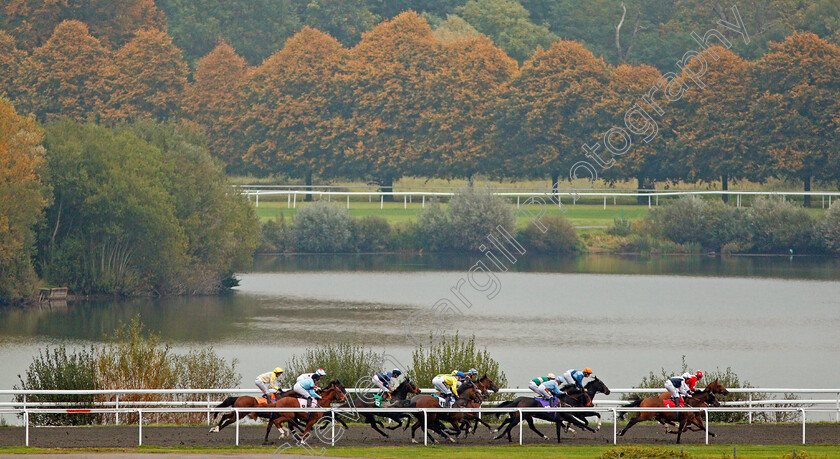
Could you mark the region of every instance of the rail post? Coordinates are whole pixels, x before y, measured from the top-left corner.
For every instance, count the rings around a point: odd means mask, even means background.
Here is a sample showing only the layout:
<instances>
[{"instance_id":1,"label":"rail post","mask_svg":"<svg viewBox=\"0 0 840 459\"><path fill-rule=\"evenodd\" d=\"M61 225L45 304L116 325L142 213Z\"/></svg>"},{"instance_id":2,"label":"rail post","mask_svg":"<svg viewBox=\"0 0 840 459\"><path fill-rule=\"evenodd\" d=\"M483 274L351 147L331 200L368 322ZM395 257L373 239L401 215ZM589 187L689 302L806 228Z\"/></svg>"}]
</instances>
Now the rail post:
<instances>
[{"instance_id":1,"label":"rail post","mask_svg":"<svg viewBox=\"0 0 840 459\"><path fill-rule=\"evenodd\" d=\"M287 194L287 208L290 208L291 206L291 194Z\"/></svg>"},{"instance_id":2,"label":"rail post","mask_svg":"<svg viewBox=\"0 0 840 459\"><path fill-rule=\"evenodd\" d=\"M425 208L425 195L423 195L422 198L422 208Z\"/></svg>"},{"instance_id":3,"label":"rail post","mask_svg":"<svg viewBox=\"0 0 840 459\"><path fill-rule=\"evenodd\" d=\"M115 399L115 425L119 425L119 393L117 393Z\"/></svg>"},{"instance_id":4,"label":"rail post","mask_svg":"<svg viewBox=\"0 0 840 459\"><path fill-rule=\"evenodd\" d=\"M604 196L603 209L606 210L607 202L607 197L606 195Z\"/></svg>"},{"instance_id":5,"label":"rail post","mask_svg":"<svg viewBox=\"0 0 840 459\"><path fill-rule=\"evenodd\" d=\"M649 206L649 210L651 207L651 197L649 194L649 204L648 202Z\"/></svg>"},{"instance_id":6,"label":"rail post","mask_svg":"<svg viewBox=\"0 0 840 459\"><path fill-rule=\"evenodd\" d=\"M28 410L24 407L24 411L25 433L25 446L30 446L30 440L29 442L30 437L29 432L30 434L29 423L29 414Z\"/></svg>"},{"instance_id":7,"label":"rail post","mask_svg":"<svg viewBox=\"0 0 840 459\"><path fill-rule=\"evenodd\" d=\"M332 408L330 409L331 413L331 446L335 446L335 410Z\"/></svg>"},{"instance_id":8,"label":"rail post","mask_svg":"<svg viewBox=\"0 0 840 459\"><path fill-rule=\"evenodd\" d=\"M348 193L347 198L347 209L350 209L350 196Z\"/></svg>"},{"instance_id":9,"label":"rail post","mask_svg":"<svg viewBox=\"0 0 840 459\"><path fill-rule=\"evenodd\" d=\"M424 446L428 446L428 430L427 432L428 426L428 422L427 411L424 407L423 411L424 419L424 424L423 428L424 432Z\"/></svg>"},{"instance_id":10,"label":"rail post","mask_svg":"<svg viewBox=\"0 0 840 459\"><path fill-rule=\"evenodd\" d=\"M708 409L704 407L705 419L705 444L707 444L708 446L709 440L709 418Z\"/></svg>"},{"instance_id":11,"label":"rail post","mask_svg":"<svg viewBox=\"0 0 840 459\"><path fill-rule=\"evenodd\" d=\"M293 208L296 208L296 202L297 192L295 192L293 196Z\"/></svg>"},{"instance_id":12,"label":"rail post","mask_svg":"<svg viewBox=\"0 0 840 459\"><path fill-rule=\"evenodd\" d=\"M404 209L407 209L407 195L404 195Z\"/></svg>"},{"instance_id":13,"label":"rail post","mask_svg":"<svg viewBox=\"0 0 840 459\"><path fill-rule=\"evenodd\" d=\"M840 422L840 392L837 393L837 398L836 407L837 411L835 414L835 422Z\"/></svg>"},{"instance_id":14,"label":"rail post","mask_svg":"<svg viewBox=\"0 0 840 459\"><path fill-rule=\"evenodd\" d=\"M523 425L524 421L521 409L518 410L519 418L519 444L523 446Z\"/></svg>"},{"instance_id":15,"label":"rail post","mask_svg":"<svg viewBox=\"0 0 840 459\"><path fill-rule=\"evenodd\" d=\"M207 424L209 425L211 424L210 415L210 411L211 407L210 402L210 395L208 392L207 397L207 410L208 408L207 415Z\"/></svg>"},{"instance_id":16,"label":"rail post","mask_svg":"<svg viewBox=\"0 0 840 459\"><path fill-rule=\"evenodd\" d=\"M240 430L239 422L238 409L234 408L235 422L236 426L235 431L235 446L239 446L239 442L240 438L239 434Z\"/></svg>"},{"instance_id":17,"label":"rail post","mask_svg":"<svg viewBox=\"0 0 840 459\"><path fill-rule=\"evenodd\" d=\"M612 408L613 416L613 444L616 445L617 443L617 424L618 420L617 415L617 411L615 407Z\"/></svg>"},{"instance_id":18,"label":"rail post","mask_svg":"<svg viewBox=\"0 0 840 459\"><path fill-rule=\"evenodd\" d=\"M802 419L802 444L804 445L806 442L805 434L806 424L805 410L804 408L800 408Z\"/></svg>"},{"instance_id":19,"label":"rail post","mask_svg":"<svg viewBox=\"0 0 840 459\"><path fill-rule=\"evenodd\" d=\"M380 195L380 209L381 211L384 207L384 195Z\"/></svg>"},{"instance_id":20,"label":"rail post","mask_svg":"<svg viewBox=\"0 0 840 459\"><path fill-rule=\"evenodd\" d=\"M751 424L752 422L752 410L753 406L752 401L752 392L750 392L749 395L749 399L748 406L750 409L750 411L748 413L748 424Z\"/></svg>"},{"instance_id":21,"label":"rail post","mask_svg":"<svg viewBox=\"0 0 840 459\"><path fill-rule=\"evenodd\" d=\"M142 446L142 422L143 424L142 409L140 408L137 409L138 415L138 446Z\"/></svg>"},{"instance_id":22,"label":"rail post","mask_svg":"<svg viewBox=\"0 0 840 459\"><path fill-rule=\"evenodd\" d=\"M259 208L259 190L257 190L255 196L256 197L255 202L255 207Z\"/></svg>"}]
</instances>

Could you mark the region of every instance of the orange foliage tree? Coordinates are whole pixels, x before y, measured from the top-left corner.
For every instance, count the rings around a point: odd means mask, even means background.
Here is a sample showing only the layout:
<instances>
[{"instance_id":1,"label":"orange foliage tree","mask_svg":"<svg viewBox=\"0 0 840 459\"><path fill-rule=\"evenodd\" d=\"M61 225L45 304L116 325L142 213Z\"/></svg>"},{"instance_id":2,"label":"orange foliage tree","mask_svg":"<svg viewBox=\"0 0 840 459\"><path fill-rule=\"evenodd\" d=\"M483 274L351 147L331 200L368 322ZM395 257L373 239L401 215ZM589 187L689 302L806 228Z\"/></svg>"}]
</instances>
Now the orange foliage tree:
<instances>
[{"instance_id":1,"label":"orange foliage tree","mask_svg":"<svg viewBox=\"0 0 840 459\"><path fill-rule=\"evenodd\" d=\"M207 133L209 150L212 155L222 160L229 171L241 171L243 167L244 140L240 130L235 129L240 108L241 92L249 68L244 58L240 57L230 45L222 40L211 53L199 60L193 76L193 82L187 86L183 100L184 113L195 122L204 127Z\"/></svg>"},{"instance_id":2,"label":"orange foliage tree","mask_svg":"<svg viewBox=\"0 0 840 459\"><path fill-rule=\"evenodd\" d=\"M0 29L0 97L7 97L14 100L20 91L17 80L23 64L26 58L26 53L16 47L15 38L4 31Z\"/></svg>"},{"instance_id":3,"label":"orange foliage tree","mask_svg":"<svg viewBox=\"0 0 840 459\"><path fill-rule=\"evenodd\" d=\"M378 25L372 30L364 34L362 39L351 51L349 67L353 85L354 110L353 117L354 142L348 148L354 175L373 178L387 192L392 190L393 181L418 168L428 154L429 114L436 109L432 83L441 59L441 48L434 38L427 22L416 13L409 11Z\"/></svg>"},{"instance_id":4,"label":"orange foliage tree","mask_svg":"<svg viewBox=\"0 0 840 459\"><path fill-rule=\"evenodd\" d=\"M270 57L250 75L244 93L243 104L246 108L242 115L241 126L250 143L245 161L265 172L274 173L282 172L291 176L304 177L309 185L313 174L328 176L335 174L344 164L341 158L349 113L347 80L343 73L348 52L337 40L313 28L305 27L288 40L283 48Z\"/></svg>"},{"instance_id":5,"label":"orange foliage tree","mask_svg":"<svg viewBox=\"0 0 840 459\"><path fill-rule=\"evenodd\" d=\"M499 144L503 146L507 160L506 172L515 176L544 176L550 174L552 184L556 184L562 173L566 174L577 161L585 160L582 144L598 142L600 133L599 116L604 116L600 107L608 93L610 71L608 66L579 43L568 41L557 41L547 50L539 49L524 63L520 72L501 93L497 108L496 133Z\"/></svg>"},{"instance_id":6,"label":"orange foliage tree","mask_svg":"<svg viewBox=\"0 0 840 459\"><path fill-rule=\"evenodd\" d=\"M146 28L164 29L165 19L162 12L157 9L153 0L7 0L4 6L0 6L0 28L7 30L18 39L21 47L28 50L43 45L48 39L57 25L64 20L78 20L88 25L92 34L109 47L121 46L133 37L135 31Z\"/></svg>"},{"instance_id":7,"label":"orange foliage tree","mask_svg":"<svg viewBox=\"0 0 840 459\"><path fill-rule=\"evenodd\" d=\"M771 50L755 63L754 80L758 100L753 113L756 120L755 126L760 134L760 146L768 149L778 162L778 174L795 177L803 181L805 191L810 191L812 178L839 179L840 172L830 166L837 163L838 149L840 149L840 129L837 114L840 110L840 48L825 41L811 33L795 33L785 39L783 43L771 45ZM805 196L805 205L810 206L810 196Z\"/></svg>"},{"instance_id":8,"label":"orange foliage tree","mask_svg":"<svg viewBox=\"0 0 840 459\"><path fill-rule=\"evenodd\" d=\"M36 277L30 260L34 236L32 228L37 221L45 204L38 170L43 158L43 150L41 143L43 135L33 119L19 116L10 102L6 99L0 98L0 203L0 255L0 304L21 300L33 293L35 285Z\"/></svg>"},{"instance_id":9,"label":"orange foliage tree","mask_svg":"<svg viewBox=\"0 0 840 459\"><path fill-rule=\"evenodd\" d=\"M492 108L501 87L513 78L518 70L517 62L509 57L488 38L483 35L467 39L449 41L443 45L443 61L433 78L432 94L435 98L435 107L425 114L431 123L430 136L431 145L430 152L420 170L423 175L448 178L459 177L469 178L478 173L497 175L501 163L490 137L492 130Z\"/></svg>"},{"instance_id":10,"label":"orange foliage tree","mask_svg":"<svg viewBox=\"0 0 840 459\"><path fill-rule=\"evenodd\" d=\"M54 33L44 45L35 49L27 62L20 86L24 93L22 106L34 113L42 121L52 117L67 117L78 120L84 120L90 115L94 108L102 103L102 75L109 53L96 38L90 35L85 24L75 20L63 22L56 27Z\"/></svg>"},{"instance_id":11,"label":"orange foliage tree","mask_svg":"<svg viewBox=\"0 0 840 459\"><path fill-rule=\"evenodd\" d=\"M140 30L134 39L118 50L111 65L105 68L104 91L110 94L110 98L103 104L102 117L112 121L119 121L147 117L162 120L177 116L180 111L184 89L187 81L188 67L183 60L181 51L172 43L172 39L164 32L154 29Z\"/></svg>"}]
</instances>

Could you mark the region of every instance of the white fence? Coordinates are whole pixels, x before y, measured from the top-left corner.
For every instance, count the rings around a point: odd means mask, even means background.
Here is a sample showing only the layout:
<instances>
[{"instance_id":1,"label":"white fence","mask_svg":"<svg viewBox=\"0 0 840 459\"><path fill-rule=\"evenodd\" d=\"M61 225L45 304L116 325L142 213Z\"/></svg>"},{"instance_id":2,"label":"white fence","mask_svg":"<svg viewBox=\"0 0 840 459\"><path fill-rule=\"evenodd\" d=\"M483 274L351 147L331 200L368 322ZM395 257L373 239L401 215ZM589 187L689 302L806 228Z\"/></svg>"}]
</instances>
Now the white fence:
<instances>
[{"instance_id":1,"label":"white fence","mask_svg":"<svg viewBox=\"0 0 840 459\"><path fill-rule=\"evenodd\" d=\"M518 207L522 199L537 196L549 198L555 196L559 206L565 197L573 205L582 198L603 198L604 210L607 206L608 198L612 198L614 206L618 197L648 197L648 207L659 204L659 197L702 196L735 196L736 204L740 208L743 196L773 196L782 197L805 196L821 197L822 207L831 206L834 198L840 197L840 192L814 191L701 191L647 190L601 190L571 191L563 188L554 192L544 189L530 191L495 191L494 195L511 198L516 197ZM346 191L342 187L316 187L325 189L304 190L287 188L283 186L266 186L244 185L239 187L244 195L255 198L255 205L259 207L259 196L287 196L287 207L296 208L298 195L312 195L330 201L345 198L347 208L350 208L351 197L368 197L370 202L377 196L380 201L380 208L384 208L384 196L403 197L405 209L416 197L424 208L426 197L454 197L454 191L434 191L448 188L430 188L423 190L397 191L388 192L376 191ZM342 188L342 190L335 190L331 188Z\"/></svg>"},{"instance_id":2,"label":"white fence","mask_svg":"<svg viewBox=\"0 0 840 459\"><path fill-rule=\"evenodd\" d=\"M211 413L230 412L276 412L276 409L259 408L214 408L221 401L210 396L221 394L237 394L260 395L260 390L230 388L226 389L209 389L93 390L0 390L0 395L21 396L21 402L0 402L0 414L22 415L26 431L25 442L29 447L30 425L30 416L38 414L113 414L118 425L120 414L138 414L138 444L142 445L143 416L156 413L206 413L208 425ZM835 421L840 423L840 389L752 388L732 388L729 393L748 393L748 400L735 402L721 402L723 406L703 408L706 423L706 444L708 440L709 413L747 413L750 424L754 413L800 413L802 426L802 444L806 442L806 413L834 414ZM518 413L521 419L521 413L538 412L578 412L585 411L612 414L613 424L613 442L617 444L617 415L624 412L659 411L663 409L623 408L627 400L600 398L593 400L594 407L578 408L462 408L453 411L467 413ZM74 402L34 402L28 399L35 395L114 395L114 401L99 401L88 407L77 406ZM206 401L142 401L120 400L120 396L141 394L164 395L206 395ZM330 412L329 419L334 420L336 415L346 416L354 413L373 412L382 412L384 408L328 408L294 409L284 408L282 412ZM753 395L770 393L793 394L808 394L830 398L794 399L754 399ZM423 413L425 431L427 425L427 417L429 412L453 412L451 409L386 408L393 412ZM662 394L662 389L622 388L611 390L611 394L641 393ZM529 389L500 389L499 393L522 395L534 395ZM371 393L369 388L347 388L348 394ZM330 442L334 444L336 426L333 420L330 427L332 434ZM670 411L699 411L695 408L674 408ZM239 421L236 425L236 445L239 445ZM523 442L521 421L519 427L519 443ZM433 393L435 389L420 389L424 393ZM73 404L72 408L57 407Z\"/></svg>"}]
</instances>

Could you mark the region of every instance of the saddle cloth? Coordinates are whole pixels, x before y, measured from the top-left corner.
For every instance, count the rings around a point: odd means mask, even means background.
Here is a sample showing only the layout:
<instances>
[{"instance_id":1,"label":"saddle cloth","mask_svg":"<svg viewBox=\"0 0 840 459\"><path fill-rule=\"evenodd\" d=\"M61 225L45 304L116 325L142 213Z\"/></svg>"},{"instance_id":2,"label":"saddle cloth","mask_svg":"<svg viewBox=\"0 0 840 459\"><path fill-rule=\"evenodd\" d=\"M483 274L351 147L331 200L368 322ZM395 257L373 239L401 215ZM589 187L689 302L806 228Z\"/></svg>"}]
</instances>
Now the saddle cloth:
<instances>
[{"instance_id":1,"label":"saddle cloth","mask_svg":"<svg viewBox=\"0 0 840 459\"><path fill-rule=\"evenodd\" d=\"M299 402L300 408L308 408L308 399L302 398L297 398L298 402Z\"/></svg>"},{"instance_id":2,"label":"saddle cloth","mask_svg":"<svg viewBox=\"0 0 840 459\"><path fill-rule=\"evenodd\" d=\"M550 401L541 397L535 397L535 401L536 400L540 403L542 407L551 407Z\"/></svg>"},{"instance_id":3,"label":"saddle cloth","mask_svg":"<svg viewBox=\"0 0 840 459\"><path fill-rule=\"evenodd\" d=\"M438 394L432 394L432 396L438 398L438 402L440 407L443 408L448 408L449 406L448 402L445 397L442 397Z\"/></svg>"},{"instance_id":4,"label":"saddle cloth","mask_svg":"<svg viewBox=\"0 0 840 459\"><path fill-rule=\"evenodd\" d=\"M667 400L663 400L665 407L672 408L677 407L677 406L674 401L670 399L665 399Z\"/></svg>"},{"instance_id":5,"label":"saddle cloth","mask_svg":"<svg viewBox=\"0 0 840 459\"><path fill-rule=\"evenodd\" d=\"M256 400L258 404L258 407L267 407L268 403L268 401L263 397L257 397Z\"/></svg>"}]
</instances>

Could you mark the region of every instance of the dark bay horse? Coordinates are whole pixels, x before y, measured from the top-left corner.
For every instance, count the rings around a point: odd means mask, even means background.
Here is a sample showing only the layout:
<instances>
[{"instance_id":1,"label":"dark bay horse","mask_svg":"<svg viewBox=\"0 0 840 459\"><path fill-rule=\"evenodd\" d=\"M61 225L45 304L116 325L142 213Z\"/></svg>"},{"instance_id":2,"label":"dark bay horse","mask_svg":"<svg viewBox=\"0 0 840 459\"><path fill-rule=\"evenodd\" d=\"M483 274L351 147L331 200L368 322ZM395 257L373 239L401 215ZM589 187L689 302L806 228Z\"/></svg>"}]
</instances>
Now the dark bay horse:
<instances>
[{"instance_id":1,"label":"dark bay horse","mask_svg":"<svg viewBox=\"0 0 840 459\"><path fill-rule=\"evenodd\" d=\"M395 430L402 426L403 419L406 419L405 429L409 426L412 415L404 412L399 412L387 409L394 407L404 405L399 402L407 402L408 394L419 394L419 389L407 378L392 391L391 405L387 406L376 407L371 393L350 400L347 404L340 406L343 408L384 408L382 412L361 412L365 422L382 435L387 438L388 434L381 430L380 427L384 427L390 430ZM376 417L381 417L391 419L397 421L397 425L392 427L387 427ZM348 427L341 418L335 418L346 428Z\"/></svg>"},{"instance_id":2,"label":"dark bay horse","mask_svg":"<svg viewBox=\"0 0 840 459\"><path fill-rule=\"evenodd\" d=\"M567 395L561 398L561 402L569 405L573 407L580 407L584 406L584 400L578 395L585 391L592 400L598 392L607 395L611 394L609 388L596 376L584 386L583 391L576 388L568 392ZM597 417L597 424L595 431L600 430L602 424L600 412L573 412L569 414L578 419L588 426L587 417ZM573 431L570 424L565 427Z\"/></svg>"},{"instance_id":3,"label":"dark bay horse","mask_svg":"<svg viewBox=\"0 0 840 459\"><path fill-rule=\"evenodd\" d=\"M485 373L482 377L475 381L475 385L479 390L483 399L488 398L491 394L491 392L498 392L499 388ZM464 421L460 427L465 430L465 438L470 432L469 422L473 420L472 433L475 433L478 425L480 423L492 431L493 429L488 423L481 419L478 413L465 413ZM470 401L466 407L469 408L480 408L482 402Z\"/></svg>"},{"instance_id":4,"label":"dark bay horse","mask_svg":"<svg viewBox=\"0 0 840 459\"><path fill-rule=\"evenodd\" d=\"M452 425L456 436L460 433L460 425L464 418L464 413L455 413L429 412L427 420L428 428L454 443L455 441L446 431L441 421L447 421ZM472 401L480 404L481 400L480 391L474 382L467 381L460 386L454 408L464 408ZM440 408L438 398L430 395L418 395L412 398L408 406L412 408ZM412 427L411 441L416 444L415 433L417 429L423 426L423 412L417 412L412 414L416 417L416 421ZM434 443L434 439L426 429L423 433Z\"/></svg>"},{"instance_id":5,"label":"dark bay horse","mask_svg":"<svg viewBox=\"0 0 840 459\"><path fill-rule=\"evenodd\" d=\"M280 440L291 434L291 428L282 426L283 423L288 423L289 426L294 427L296 420L306 421L305 429L300 441L304 443L313 425L324 416L324 412L281 412L277 413L272 413L266 430L265 443L268 443L268 437L273 424L281 431ZM323 408L328 408L333 401L342 402L346 401L346 390L342 383L338 380L334 380L322 389L320 393L321 397L318 401L318 407ZM299 398L291 397L285 397L268 406L280 409L285 408L301 408Z\"/></svg>"},{"instance_id":6,"label":"dark bay horse","mask_svg":"<svg viewBox=\"0 0 840 459\"><path fill-rule=\"evenodd\" d=\"M561 442L561 429L564 421L577 426L583 429L595 432L592 428L568 412L527 412L522 414L522 418L527 422L530 429L548 441L549 437L543 434L534 425L533 418L537 418L555 423L558 444ZM504 402L498 406L501 408L539 408L543 406L538 400L533 397L520 397L512 401ZM495 440L507 435L509 442L512 442L511 433L512 428L521 422L518 412L513 412L509 416L499 427L497 431L506 424L508 424L504 431L494 438ZM581 406L592 406L592 399L586 391L579 391L573 400Z\"/></svg>"},{"instance_id":7,"label":"dark bay horse","mask_svg":"<svg viewBox=\"0 0 840 459\"><path fill-rule=\"evenodd\" d=\"M268 412L254 412L240 411L237 420L235 412L225 413L222 417L217 425L210 429L210 432L218 432L225 427L249 415L255 420L258 418L270 418L272 413ZM235 408L256 408L260 407L256 397L246 396L228 397L220 404L216 408L232 407ZM214 412L213 419L216 419L218 412ZM278 393L277 397L278 399L282 396Z\"/></svg>"},{"instance_id":8,"label":"dark bay horse","mask_svg":"<svg viewBox=\"0 0 840 459\"><path fill-rule=\"evenodd\" d=\"M637 423L655 419L661 423L665 424L674 425L675 421L679 423L678 429L675 431L667 430L668 433L677 433L677 443L680 443L681 437L681 433L687 429L687 425L692 424L696 427L695 431L705 429L701 412L680 412L672 411L666 408L665 400L658 397L651 397L641 400L638 406L641 408L663 408L663 411L640 412L637 416L633 417L620 433L619 436L623 436L629 428ZM699 391L685 399L688 406L701 408L716 404L714 393L705 390ZM715 436L710 430L709 435L713 437Z\"/></svg>"}]
</instances>

